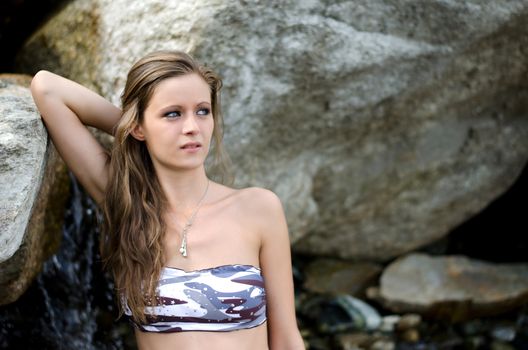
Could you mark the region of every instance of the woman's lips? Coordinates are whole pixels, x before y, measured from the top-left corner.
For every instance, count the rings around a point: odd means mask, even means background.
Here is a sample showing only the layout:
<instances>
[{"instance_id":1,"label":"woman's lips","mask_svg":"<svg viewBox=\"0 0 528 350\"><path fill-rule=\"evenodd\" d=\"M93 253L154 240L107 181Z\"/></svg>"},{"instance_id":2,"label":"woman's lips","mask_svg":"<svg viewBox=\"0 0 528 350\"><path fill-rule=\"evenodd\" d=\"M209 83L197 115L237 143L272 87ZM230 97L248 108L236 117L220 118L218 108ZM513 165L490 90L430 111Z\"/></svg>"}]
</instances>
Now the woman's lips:
<instances>
[{"instance_id":1,"label":"woman's lips","mask_svg":"<svg viewBox=\"0 0 528 350\"><path fill-rule=\"evenodd\" d=\"M180 148L187 152L196 152L202 147L200 143L196 142L190 142L185 144Z\"/></svg>"}]
</instances>

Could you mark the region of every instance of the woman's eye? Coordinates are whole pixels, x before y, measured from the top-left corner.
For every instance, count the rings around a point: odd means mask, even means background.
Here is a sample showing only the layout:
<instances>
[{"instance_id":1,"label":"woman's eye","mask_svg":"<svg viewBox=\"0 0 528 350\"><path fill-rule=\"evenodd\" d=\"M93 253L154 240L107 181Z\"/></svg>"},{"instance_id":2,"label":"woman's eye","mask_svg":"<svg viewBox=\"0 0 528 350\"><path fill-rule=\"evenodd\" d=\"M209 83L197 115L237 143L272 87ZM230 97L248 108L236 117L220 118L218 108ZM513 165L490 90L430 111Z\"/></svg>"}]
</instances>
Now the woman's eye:
<instances>
[{"instance_id":1,"label":"woman's eye","mask_svg":"<svg viewBox=\"0 0 528 350\"><path fill-rule=\"evenodd\" d=\"M171 111L166 113L165 112L164 116L170 118L175 118L180 116L181 115L180 112L175 111Z\"/></svg>"},{"instance_id":2,"label":"woman's eye","mask_svg":"<svg viewBox=\"0 0 528 350\"><path fill-rule=\"evenodd\" d=\"M200 115L204 116L209 115L210 111L208 108L203 108L198 110L197 114Z\"/></svg>"}]
</instances>

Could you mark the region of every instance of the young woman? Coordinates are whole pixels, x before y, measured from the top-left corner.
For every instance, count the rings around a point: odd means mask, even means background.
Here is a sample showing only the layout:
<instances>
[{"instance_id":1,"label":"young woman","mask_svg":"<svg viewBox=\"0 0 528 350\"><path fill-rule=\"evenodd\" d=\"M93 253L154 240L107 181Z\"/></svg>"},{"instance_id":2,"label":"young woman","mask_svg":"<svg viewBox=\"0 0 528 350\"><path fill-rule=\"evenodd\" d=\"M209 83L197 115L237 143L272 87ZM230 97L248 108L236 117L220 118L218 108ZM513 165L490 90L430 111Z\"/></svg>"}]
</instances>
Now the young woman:
<instances>
[{"instance_id":1,"label":"young woman","mask_svg":"<svg viewBox=\"0 0 528 350\"><path fill-rule=\"evenodd\" d=\"M222 158L220 96L221 81L213 71L200 65L190 56L182 52L162 51L152 53L139 60L130 70L122 97L122 110L83 86L47 71L38 71L32 82L31 89L34 99L56 148L85 189L102 207L105 220L100 244L104 263L114 276L121 313L128 315L134 326L139 349L305 349L296 324L288 231L281 203L274 193L260 188L235 189L209 180L204 165L211 146L218 160ZM95 127L114 136L114 147L109 155L85 126Z\"/></svg>"}]
</instances>

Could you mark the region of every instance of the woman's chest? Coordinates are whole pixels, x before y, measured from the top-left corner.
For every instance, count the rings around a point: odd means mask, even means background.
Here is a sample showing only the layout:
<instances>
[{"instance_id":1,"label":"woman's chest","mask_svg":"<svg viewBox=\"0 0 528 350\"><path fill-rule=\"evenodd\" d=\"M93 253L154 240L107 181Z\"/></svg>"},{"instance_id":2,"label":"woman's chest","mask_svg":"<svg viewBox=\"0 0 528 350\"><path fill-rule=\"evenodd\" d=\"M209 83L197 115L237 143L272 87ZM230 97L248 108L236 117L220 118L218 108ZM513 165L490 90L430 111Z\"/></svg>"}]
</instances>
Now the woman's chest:
<instances>
[{"instance_id":1,"label":"woman's chest","mask_svg":"<svg viewBox=\"0 0 528 350\"><path fill-rule=\"evenodd\" d=\"M165 234L164 243L166 266L171 266L189 270L231 264L248 264L259 266L260 236L251 221L242 216L237 216L225 210L218 212L206 212L201 216L196 218L194 223L186 229L186 247L187 257L183 257L180 251L184 237L183 228L185 224L169 226Z\"/></svg>"}]
</instances>

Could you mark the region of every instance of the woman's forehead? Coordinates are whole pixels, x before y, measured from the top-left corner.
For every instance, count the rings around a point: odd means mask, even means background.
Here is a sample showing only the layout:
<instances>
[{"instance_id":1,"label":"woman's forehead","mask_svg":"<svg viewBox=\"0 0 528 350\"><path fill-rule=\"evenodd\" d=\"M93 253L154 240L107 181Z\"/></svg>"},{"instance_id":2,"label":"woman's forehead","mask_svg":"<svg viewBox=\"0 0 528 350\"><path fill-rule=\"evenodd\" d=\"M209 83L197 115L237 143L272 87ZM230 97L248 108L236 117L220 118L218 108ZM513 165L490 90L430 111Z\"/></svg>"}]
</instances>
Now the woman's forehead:
<instances>
[{"instance_id":1,"label":"woman's forehead","mask_svg":"<svg viewBox=\"0 0 528 350\"><path fill-rule=\"evenodd\" d=\"M179 105L206 102L211 103L210 89L209 86L202 77L194 73L192 74L187 74L182 76L172 77L165 79L158 84L154 90L149 103L153 107L157 107L169 103Z\"/></svg>"}]
</instances>

